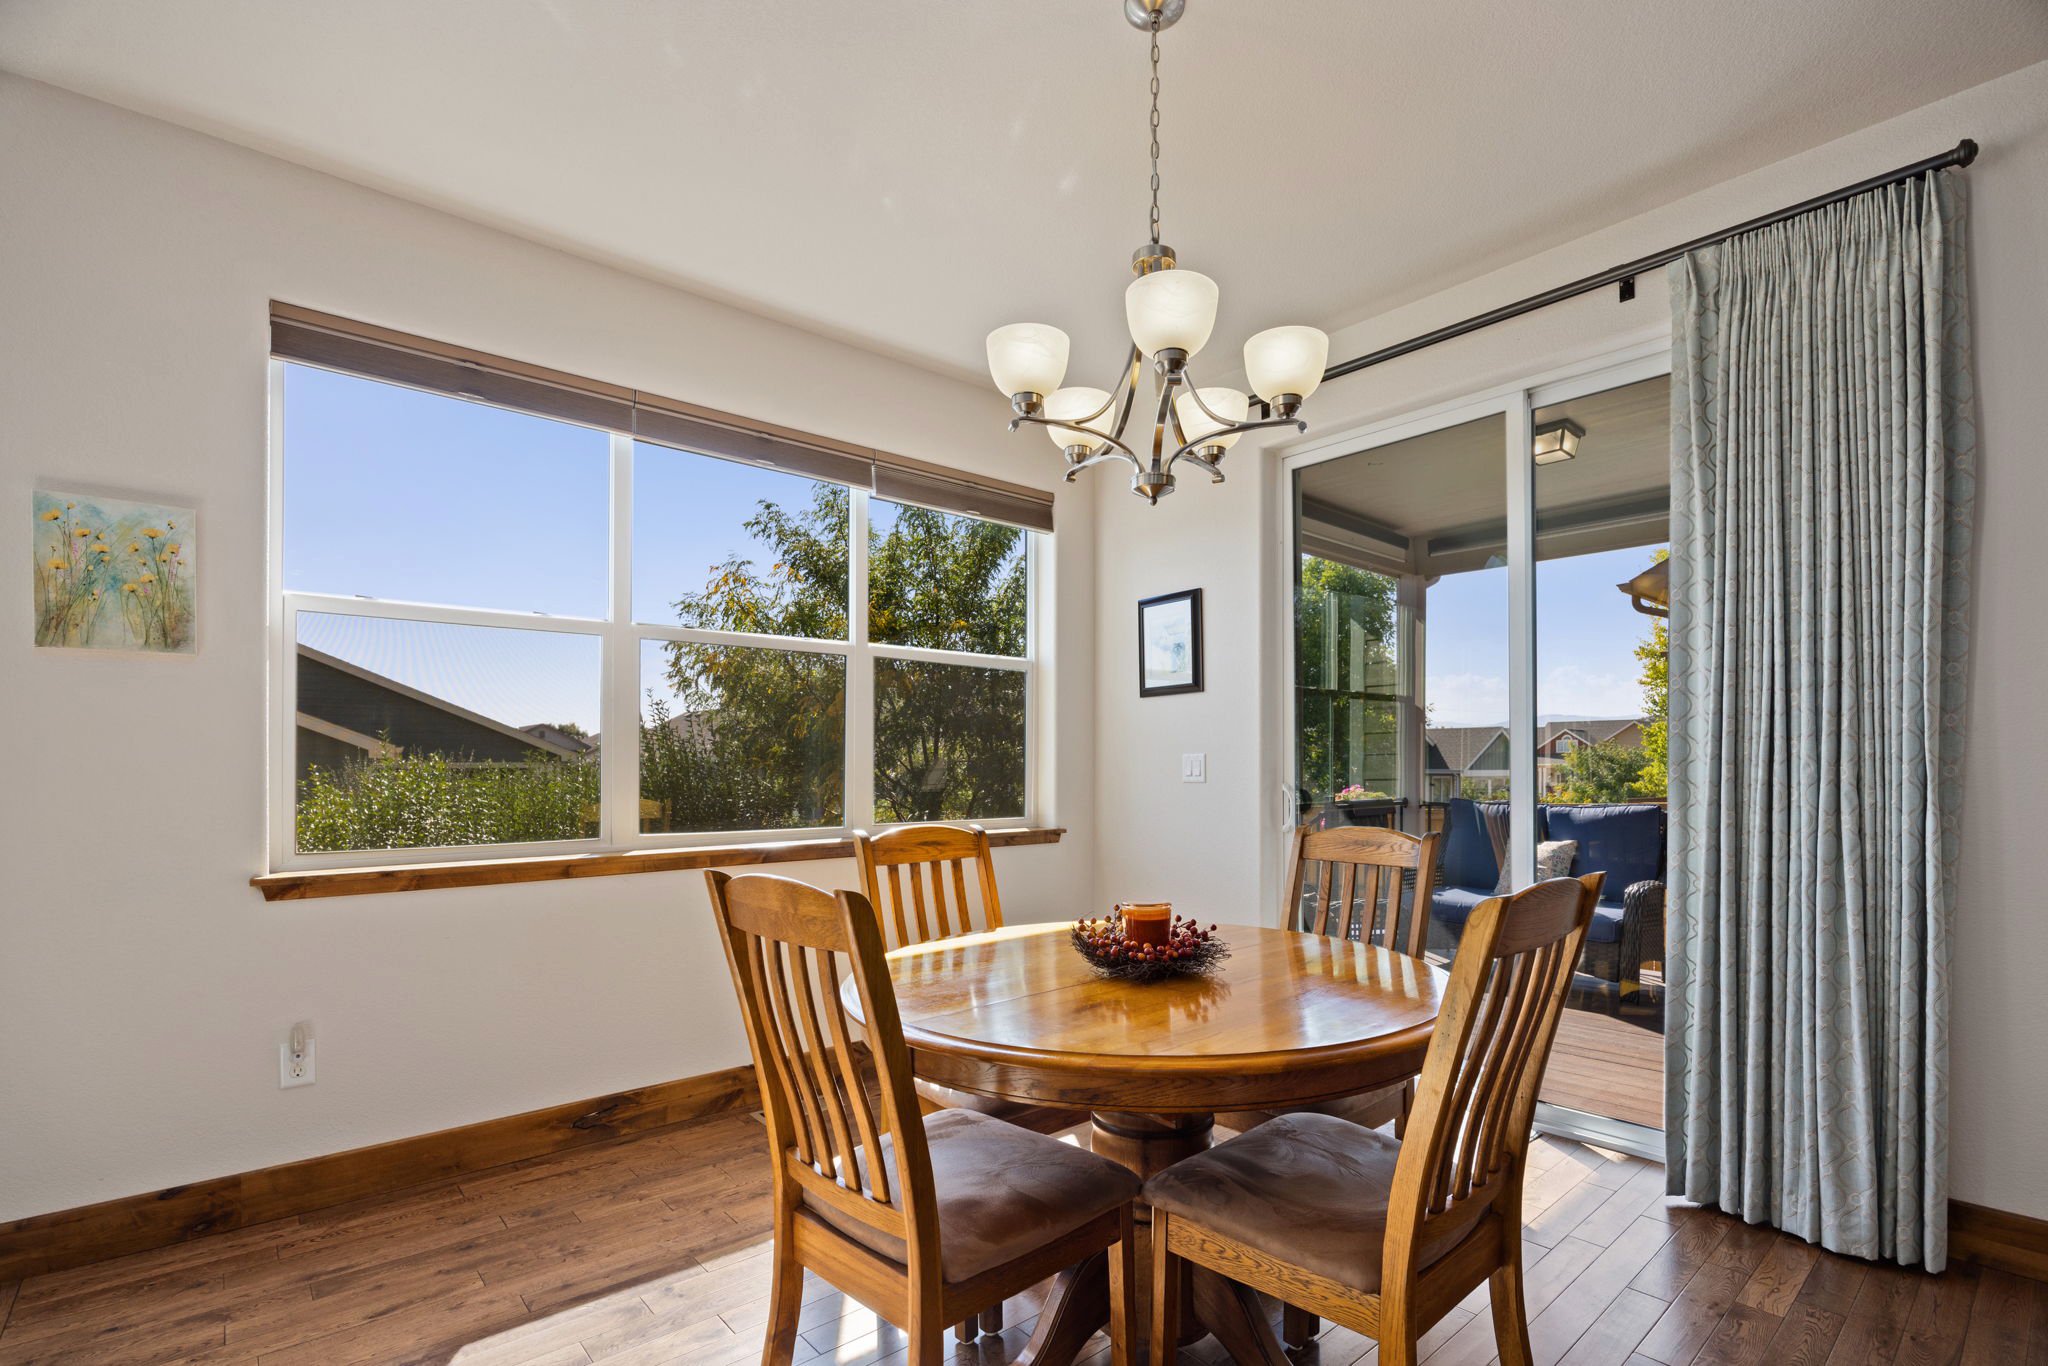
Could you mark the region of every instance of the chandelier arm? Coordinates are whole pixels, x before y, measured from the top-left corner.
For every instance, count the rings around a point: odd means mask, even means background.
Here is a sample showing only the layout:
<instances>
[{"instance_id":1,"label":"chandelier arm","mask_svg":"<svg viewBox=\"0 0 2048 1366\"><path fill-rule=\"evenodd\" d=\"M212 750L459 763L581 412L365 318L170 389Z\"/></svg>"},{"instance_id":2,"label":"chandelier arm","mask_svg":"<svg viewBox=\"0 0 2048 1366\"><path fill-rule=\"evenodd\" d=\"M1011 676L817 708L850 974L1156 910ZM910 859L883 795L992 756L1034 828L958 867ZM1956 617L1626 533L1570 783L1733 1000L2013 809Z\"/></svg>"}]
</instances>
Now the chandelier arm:
<instances>
[{"instance_id":1,"label":"chandelier arm","mask_svg":"<svg viewBox=\"0 0 2048 1366\"><path fill-rule=\"evenodd\" d=\"M1115 390L1111 389L1109 395L1097 409L1083 416L1066 419L1061 425L1081 426L1094 421L1108 411L1117 402Z\"/></svg>"},{"instance_id":2,"label":"chandelier arm","mask_svg":"<svg viewBox=\"0 0 2048 1366\"><path fill-rule=\"evenodd\" d=\"M1213 469L1209 461L1194 453L1204 446L1214 444L1218 437L1238 434L1263 429L1290 426L1305 434L1308 428L1306 421L1298 418L1286 417L1231 424L1219 431L1210 433L1199 440L1188 443L1175 452L1172 461L1186 459Z\"/></svg>"},{"instance_id":3,"label":"chandelier arm","mask_svg":"<svg viewBox=\"0 0 2048 1366\"><path fill-rule=\"evenodd\" d=\"M1151 458L1153 468L1159 469L1164 456L1168 426L1172 419L1172 398L1176 383L1170 376L1159 388L1158 410L1155 416Z\"/></svg>"},{"instance_id":4,"label":"chandelier arm","mask_svg":"<svg viewBox=\"0 0 2048 1366\"><path fill-rule=\"evenodd\" d=\"M1123 401L1114 429L1115 437L1122 438L1127 430L1134 406L1138 380L1142 372L1142 358L1138 347L1133 343L1126 365L1123 379L1111 391L1113 395L1121 393Z\"/></svg>"},{"instance_id":5,"label":"chandelier arm","mask_svg":"<svg viewBox=\"0 0 2048 1366\"><path fill-rule=\"evenodd\" d=\"M1018 415L1011 420L1008 430L1015 432L1020 425L1029 424L1069 431L1077 430L1077 419L1051 419L1036 415ZM1121 439L1088 427L1087 431L1090 436L1099 437L1129 458L1136 460L1136 456Z\"/></svg>"},{"instance_id":6,"label":"chandelier arm","mask_svg":"<svg viewBox=\"0 0 2048 1366\"><path fill-rule=\"evenodd\" d=\"M1225 417L1208 408L1201 396L1200 389L1190 380L1188 389L1198 409L1212 421L1223 424L1227 427L1234 426L1233 420Z\"/></svg>"},{"instance_id":7,"label":"chandelier arm","mask_svg":"<svg viewBox=\"0 0 2048 1366\"><path fill-rule=\"evenodd\" d=\"M1073 483L1081 471L1103 463L1119 460L1129 463L1135 472L1141 471L1143 466L1127 449L1104 449L1081 461L1068 466L1064 477L1066 482Z\"/></svg>"}]
</instances>

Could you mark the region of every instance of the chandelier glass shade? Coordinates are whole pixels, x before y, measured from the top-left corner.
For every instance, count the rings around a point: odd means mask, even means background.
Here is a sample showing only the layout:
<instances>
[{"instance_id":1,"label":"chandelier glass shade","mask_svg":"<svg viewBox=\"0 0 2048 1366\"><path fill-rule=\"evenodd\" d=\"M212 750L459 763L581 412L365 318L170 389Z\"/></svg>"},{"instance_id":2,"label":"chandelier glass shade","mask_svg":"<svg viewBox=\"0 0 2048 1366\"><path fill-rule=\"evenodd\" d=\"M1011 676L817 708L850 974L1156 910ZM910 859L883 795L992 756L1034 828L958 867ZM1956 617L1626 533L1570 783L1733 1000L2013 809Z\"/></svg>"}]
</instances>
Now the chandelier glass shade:
<instances>
[{"instance_id":1,"label":"chandelier glass shade","mask_svg":"<svg viewBox=\"0 0 2048 1366\"><path fill-rule=\"evenodd\" d=\"M1182 16L1186 0L1122 0L1127 19L1151 37L1151 208L1149 240L1132 255L1135 278L1125 290L1125 312L1131 343L1123 373L1110 390L1081 386L1063 388L1070 346L1066 333L1047 323L1017 323L997 328L986 338L990 374L1013 408L1012 431L1025 424L1042 426L1066 458L1069 483L1084 469L1106 461L1126 461L1133 471L1132 490L1152 502L1175 487L1175 467L1185 460L1222 483L1221 459L1246 431L1286 426L1307 431L1297 412L1322 379L1328 356L1327 334L1307 326L1279 326L1254 335L1244 345L1243 362L1251 394L1224 387L1197 388L1188 364L1210 342L1221 291L1210 276L1179 268L1175 251L1161 241L1159 202L1159 34ZM1150 409L1150 432L1131 426L1143 407ZM1148 363L1154 377L1149 397L1139 397Z\"/></svg>"}]
</instances>

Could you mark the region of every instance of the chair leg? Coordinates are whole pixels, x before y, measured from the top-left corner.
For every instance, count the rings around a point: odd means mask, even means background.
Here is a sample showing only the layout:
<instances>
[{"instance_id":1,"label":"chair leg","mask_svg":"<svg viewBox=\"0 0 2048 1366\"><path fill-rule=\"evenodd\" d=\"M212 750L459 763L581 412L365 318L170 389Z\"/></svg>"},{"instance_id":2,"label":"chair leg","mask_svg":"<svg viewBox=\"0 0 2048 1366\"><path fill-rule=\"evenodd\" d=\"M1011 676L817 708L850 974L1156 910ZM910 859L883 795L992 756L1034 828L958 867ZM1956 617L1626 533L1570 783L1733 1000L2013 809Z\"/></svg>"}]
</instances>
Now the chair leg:
<instances>
[{"instance_id":1,"label":"chair leg","mask_svg":"<svg viewBox=\"0 0 2048 1366\"><path fill-rule=\"evenodd\" d=\"M922 1328L914 1328L909 1332L910 1344L907 1359L907 1366L944 1366L948 1359L949 1351L945 1344L943 1327L933 1325Z\"/></svg>"},{"instance_id":2,"label":"chair leg","mask_svg":"<svg viewBox=\"0 0 2048 1366\"><path fill-rule=\"evenodd\" d=\"M1122 1213L1119 1241L1110 1253L1110 1318L1109 1329L1112 1345L1112 1366L1135 1366L1138 1358L1138 1301L1142 1292L1136 1264L1135 1225L1132 1209L1127 1204Z\"/></svg>"},{"instance_id":3,"label":"chair leg","mask_svg":"<svg viewBox=\"0 0 2048 1366\"><path fill-rule=\"evenodd\" d=\"M978 1317L979 1327L983 1333L999 1333L1005 1328L1004 1302L999 1300L984 1309Z\"/></svg>"},{"instance_id":4,"label":"chair leg","mask_svg":"<svg viewBox=\"0 0 2048 1366\"><path fill-rule=\"evenodd\" d=\"M774 1234L769 1323L765 1334L762 1360L763 1366L790 1366L797 1346L804 1277L803 1267L796 1262L792 1249L792 1229L787 1221L778 1219Z\"/></svg>"},{"instance_id":5,"label":"chair leg","mask_svg":"<svg viewBox=\"0 0 2048 1366\"><path fill-rule=\"evenodd\" d=\"M1490 1276L1489 1287L1497 1350L1502 1366L1532 1366L1533 1360L1524 1295L1524 1284L1521 1248L1517 1237L1504 1265Z\"/></svg>"},{"instance_id":6,"label":"chair leg","mask_svg":"<svg viewBox=\"0 0 2048 1366\"><path fill-rule=\"evenodd\" d=\"M1287 1303L1283 1308L1283 1339L1290 1348L1302 1348L1317 1337L1320 1331L1320 1322L1317 1315Z\"/></svg>"},{"instance_id":7,"label":"chair leg","mask_svg":"<svg viewBox=\"0 0 2048 1366\"><path fill-rule=\"evenodd\" d=\"M1380 1366L1417 1366L1418 1358L1416 1342L1413 1336L1407 1332L1388 1329L1379 1342L1379 1352L1377 1360Z\"/></svg>"},{"instance_id":8,"label":"chair leg","mask_svg":"<svg viewBox=\"0 0 2048 1366\"><path fill-rule=\"evenodd\" d=\"M978 1316L971 1315L954 1326L954 1333L956 1340L962 1343L972 1343L979 1335Z\"/></svg>"},{"instance_id":9,"label":"chair leg","mask_svg":"<svg viewBox=\"0 0 2048 1366\"><path fill-rule=\"evenodd\" d=\"M1180 1332L1180 1313L1181 1271L1180 1260L1169 1251L1170 1216L1163 1209L1153 1208L1151 1225L1152 1249L1152 1289L1151 1358L1152 1366L1175 1366Z\"/></svg>"}]
</instances>

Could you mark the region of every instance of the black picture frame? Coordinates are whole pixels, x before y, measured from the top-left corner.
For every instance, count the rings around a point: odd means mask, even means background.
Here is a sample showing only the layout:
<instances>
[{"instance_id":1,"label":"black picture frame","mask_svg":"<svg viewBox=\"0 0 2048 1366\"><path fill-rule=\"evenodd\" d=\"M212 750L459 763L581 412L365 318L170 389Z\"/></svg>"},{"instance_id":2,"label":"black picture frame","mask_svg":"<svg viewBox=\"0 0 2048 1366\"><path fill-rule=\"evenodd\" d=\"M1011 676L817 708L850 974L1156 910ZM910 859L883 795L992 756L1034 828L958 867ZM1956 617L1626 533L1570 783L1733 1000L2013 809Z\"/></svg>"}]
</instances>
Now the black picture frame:
<instances>
[{"instance_id":1,"label":"black picture frame","mask_svg":"<svg viewBox=\"0 0 2048 1366\"><path fill-rule=\"evenodd\" d=\"M1203 692L1204 688L1203 590L1195 588L1141 599L1138 604L1138 641L1139 697L1145 698ZM1186 669L1154 670L1159 659L1147 645L1169 641L1180 632L1174 618L1183 603L1186 607L1185 646L1189 663Z\"/></svg>"}]
</instances>

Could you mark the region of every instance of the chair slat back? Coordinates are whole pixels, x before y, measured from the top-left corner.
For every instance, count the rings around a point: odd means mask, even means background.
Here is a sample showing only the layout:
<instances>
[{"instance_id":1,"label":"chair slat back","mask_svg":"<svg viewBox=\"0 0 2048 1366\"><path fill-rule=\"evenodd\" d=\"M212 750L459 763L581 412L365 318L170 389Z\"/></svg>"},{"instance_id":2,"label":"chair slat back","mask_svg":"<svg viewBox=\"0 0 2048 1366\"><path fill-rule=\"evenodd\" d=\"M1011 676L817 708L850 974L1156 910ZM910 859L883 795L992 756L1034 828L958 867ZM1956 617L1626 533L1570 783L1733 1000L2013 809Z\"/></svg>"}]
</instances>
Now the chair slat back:
<instances>
[{"instance_id":1,"label":"chair slat back","mask_svg":"<svg viewBox=\"0 0 2048 1366\"><path fill-rule=\"evenodd\" d=\"M868 899L882 915L885 935L891 948L1003 927L1002 914L986 831L975 825L922 824L898 828L877 835L855 832L855 853Z\"/></svg>"},{"instance_id":2,"label":"chair slat back","mask_svg":"<svg viewBox=\"0 0 2048 1366\"><path fill-rule=\"evenodd\" d=\"M706 876L754 1058L780 1187L794 1181L803 1201L827 1204L919 1248L936 1248L936 1211L927 1145L878 924L867 898L856 892L830 893L787 878L765 875L732 876L714 871ZM865 1083L839 988L849 974L861 1000L880 1091L878 1111ZM881 1158L885 1137L895 1153L895 1181Z\"/></svg>"},{"instance_id":3,"label":"chair slat back","mask_svg":"<svg viewBox=\"0 0 2048 1366\"><path fill-rule=\"evenodd\" d=\"M1390 1203L1388 1265L1404 1254L1409 1272L1428 1264L1494 1209L1518 1221L1521 1178L1541 1078L1605 874L1576 879L1554 879L1479 905L1468 921L1446 990L1397 1164Z\"/></svg>"},{"instance_id":4,"label":"chair slat back","mask_svg":"<svg viewBox=\"0 0 2048 1366\"><path fill-rule=\"evenodd\" d=\"M1438 866L1440 836L1434 833L1418 836L1376 827L1338 827L1316 831L1304 826L1297 831L1287 882L1287 924L1308 932L1385 945L1419 957L1424 951L1431 899ZM1414 888L1405 932L1399 924L1404 887L1412 871Z\"/></svg>"}]
</instances>

